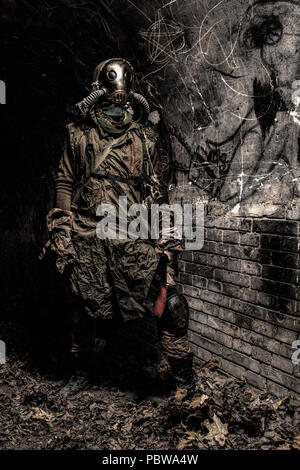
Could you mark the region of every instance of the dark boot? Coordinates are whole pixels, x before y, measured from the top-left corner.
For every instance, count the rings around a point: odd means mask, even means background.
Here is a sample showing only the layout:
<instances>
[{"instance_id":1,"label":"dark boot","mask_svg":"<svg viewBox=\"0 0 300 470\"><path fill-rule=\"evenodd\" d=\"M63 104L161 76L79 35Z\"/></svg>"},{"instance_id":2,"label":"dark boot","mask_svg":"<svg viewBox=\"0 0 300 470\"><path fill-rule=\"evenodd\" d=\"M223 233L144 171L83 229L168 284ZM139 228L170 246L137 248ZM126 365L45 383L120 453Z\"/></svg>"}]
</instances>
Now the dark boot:
<instances>
[{"instance_id":1,"label":"dark boot","mask_svg":"<svg viewBox=\"0 0 300 470\"><path fill-rule=\"evenodd\" d=\"M86 353L85 355L72 357L71 364L71 368L72 372L69 380L65 386L60 390L59 395L66 397L70 396L75 395L88 388L89 384L90 384L89 379L89 360L88 362L89 357Z\"/></svg>"},{"instance_id":2,"label":"dark boot","mask_svg":"<svg viewBox=\"0 0 300 470\"><path fill-rule=\"evenodd\" d=\"M169 356L168 359L176 384L177 390L180 389L185 390L186 396L192 396L196 388L194 371L193 370L193 353L190 353L185 356L181 358L176 358Z\"/></svg>"}]
</instances>

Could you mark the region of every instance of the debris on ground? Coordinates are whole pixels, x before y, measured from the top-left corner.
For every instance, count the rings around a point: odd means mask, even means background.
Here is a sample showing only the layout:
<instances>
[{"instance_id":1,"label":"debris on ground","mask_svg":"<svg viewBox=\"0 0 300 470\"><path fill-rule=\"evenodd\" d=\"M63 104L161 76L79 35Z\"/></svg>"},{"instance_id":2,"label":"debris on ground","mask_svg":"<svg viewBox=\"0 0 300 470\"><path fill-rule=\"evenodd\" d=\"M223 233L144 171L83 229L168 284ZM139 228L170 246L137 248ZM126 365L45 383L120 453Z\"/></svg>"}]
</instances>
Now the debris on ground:
<instances>
[{"instance_id":1,"label":"debris on ground","mask_svg":"<svg viewBox=\"0 0 300 470\"><path fill-rule=\"evenodd\" d=\"M197 391L192 398L179 397L173 394L173 399L169 398L169 371L165 359L155 368L152 363L141 363L133 355L125 356L112 351L99 361L100 366L90 389L68 399L61 397L58 392L66 381L54 374L42 374L27 363L11 355L5 365L0 365L0 449L40 449L57 450L80 449L132 450L256 449L300 449L299 422L299 402L289 396L280 398L251 389L247 383L223 376L213 360L205 367L196 366L197 376Z\"/></svg>"}]
</instances>

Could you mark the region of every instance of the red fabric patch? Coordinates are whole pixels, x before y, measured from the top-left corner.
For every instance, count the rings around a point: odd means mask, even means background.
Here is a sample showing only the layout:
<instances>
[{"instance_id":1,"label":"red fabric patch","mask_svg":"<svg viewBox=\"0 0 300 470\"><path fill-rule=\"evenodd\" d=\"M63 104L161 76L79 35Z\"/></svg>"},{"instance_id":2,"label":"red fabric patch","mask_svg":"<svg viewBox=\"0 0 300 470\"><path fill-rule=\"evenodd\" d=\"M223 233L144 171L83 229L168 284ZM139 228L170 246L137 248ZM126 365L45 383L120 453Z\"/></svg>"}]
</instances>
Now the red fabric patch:
<instances>
[{"instance_id":1,"label":"red fabric patch","mask_svg":"<svg viewBox=\"0 0 300 470\"><path fill-rule=\"evenodd\" d=\"M155 303L154 314L159 317L161 317L165 307L167 294L167 289L165 284L162 284L159 295L158 296Z\"/></svg>"}]
</instances>

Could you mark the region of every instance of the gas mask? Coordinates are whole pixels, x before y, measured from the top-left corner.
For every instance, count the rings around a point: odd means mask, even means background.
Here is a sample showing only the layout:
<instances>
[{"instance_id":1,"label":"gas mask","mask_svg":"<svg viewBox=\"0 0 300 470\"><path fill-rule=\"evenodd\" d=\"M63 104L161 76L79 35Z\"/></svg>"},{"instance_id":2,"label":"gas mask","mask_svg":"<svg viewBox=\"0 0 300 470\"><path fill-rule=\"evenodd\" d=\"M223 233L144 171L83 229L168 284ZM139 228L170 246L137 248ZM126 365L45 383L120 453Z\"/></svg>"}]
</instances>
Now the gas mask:
<instances>
[{"instance_id":1,"label":"gas mask","mask_svg":"<svg viewBox=\"0 0 300 470\"><path fill-rule=\"evenodd\" d=\"M113 102L116 106L123 106L127 103L130 91L132 87L133 70L131 66L128 62L124 61L116 60L112 60L107 63L104 67L100 73L98 81L102 84L102 88L106 91L106 99Z\"/></svg>"},{"instance_id":2,"label":"gas mask","mask_svg":"<svg viewBox=\"0 0 300 470\"><path fill-rule=\"evenodd\" d=\"M97 102L102 101L109 102L119 107L124 108L130 105L134 106L136 105L141 107L148 117L150 110L147 100L141 95L132 91L133 74L134 76L133 68L130 63L123 59L110 59L97 66L94 72L94 81L92 84L92 92L80 102L76 104L76 106L82 116L85 117L92 106Z\"/></svg>"}]
</instances>

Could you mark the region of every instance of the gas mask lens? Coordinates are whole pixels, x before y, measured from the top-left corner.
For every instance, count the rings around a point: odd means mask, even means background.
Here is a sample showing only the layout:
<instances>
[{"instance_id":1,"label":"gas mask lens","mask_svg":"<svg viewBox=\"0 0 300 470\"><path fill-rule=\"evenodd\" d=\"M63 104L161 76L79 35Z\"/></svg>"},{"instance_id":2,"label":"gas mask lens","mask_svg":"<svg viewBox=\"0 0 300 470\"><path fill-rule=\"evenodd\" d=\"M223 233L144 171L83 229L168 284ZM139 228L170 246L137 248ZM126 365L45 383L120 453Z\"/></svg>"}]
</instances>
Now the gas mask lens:
<instances>
[{"instance_id":1,"label":"gas mask lens","mask_svg":"<svg viewBox=\"0 0 300 470\"><path fill-rule=\"evenodd\" d=\"M117 77L117 74L115 70L110 70L107 72L107 76L108 80L112 81L116 79L115 78Z\"/></svg>"}]
</instances>

